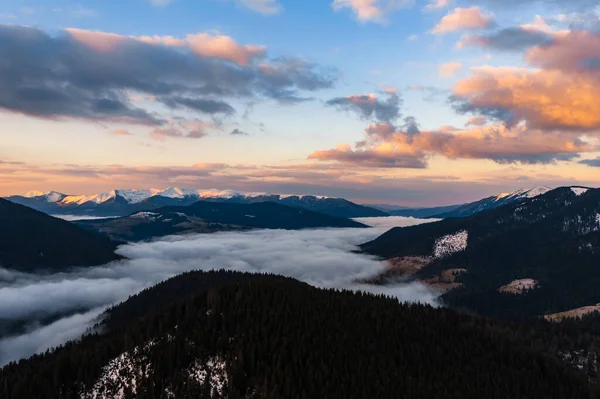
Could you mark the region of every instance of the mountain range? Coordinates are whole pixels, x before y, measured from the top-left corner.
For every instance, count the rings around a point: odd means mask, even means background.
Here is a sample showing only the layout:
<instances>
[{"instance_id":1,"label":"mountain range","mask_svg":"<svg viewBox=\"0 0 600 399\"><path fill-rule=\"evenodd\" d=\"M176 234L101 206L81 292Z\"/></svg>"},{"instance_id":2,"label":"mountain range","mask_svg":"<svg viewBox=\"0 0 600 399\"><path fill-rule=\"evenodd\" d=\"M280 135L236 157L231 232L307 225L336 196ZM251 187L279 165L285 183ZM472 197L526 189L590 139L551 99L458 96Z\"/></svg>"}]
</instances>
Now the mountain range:
<instances>
[{"instance_id":1,"label":"mountain range","mask_svg":"<svg viewBox=\"0 0 600 399\"><path fill-rule=\"evenodd\" d=\"M600 190L581 187L562 187L503 206L462 218L449 218L433 223L403 228L394 228L373 241L362 245L362 251L389 259L390 269L375 282L384 283L390 280L415 279L448 291L441 297L448 304L489 315L515 317L538 317L588 306L594 306L600 302L600 270L597 265L600 254Z\"/></svg>"},{"instance_id":2,"label":"mountain range","mask_svg":"<svg viewBox=\"0 0 600 399\"><path fill-rule=\"evenodd\" d=\"M190 272L173 278L144 291L108 311L97 332L52 351L0 368L0 391L5 399L38 398L201 398L375 398L507 398L588 399L598 395L597 386L587 380L596 369L569 364L566 356L592 349L598 340L585 339L584 333L509 324L459 313L448 309L398 303L396 299L346 291L318 289L292 279L276 276L213 271L209 272ZM597 355L597 350L589 350L590 358Z\"/></svg>"},{"instance_id":3,"label":"mountain range","mask_svg":"<svg viewBox=\"0 0 600 399\"><path fill-rule=\"evenodd\" d=\"M282 229L293 230L307 228L346 227L355 228L368 227L361 223L345 218L331 216L298 207L292 207L271 202L260 202L248 204L236 203L207 202L202 200L187 206L173 206L160 208L150 211L138 212L128 216L117 218L77 221L73 222L79 226L108 236L115 240L122 241L140 241L173 234L198 233L211 233L221 231L228 231L252 229Z\"/></svg>"},{"instance_id":4,"label":"mountain range","mask_svg":"<svg viewBox=\"0 0 600 399\"><path fill-rule=\"evenodd\" d=\"M264 202L271 202L323 213L331 216L347 218L387 216L388 214L377 209L353 203L341 198L333 198L304 195L289 195L254 193L246 194L229 190L222 191L214 190L207 191L176 188L172 187L164 190L151 189L147 190L115 190L95 195L69 195L53 191L45 193L37 191L32 191L25 194L6 197L10 201L33 208L46 213L58 215L99 216L123 216L142 211L150 211L167 206L183 206L190 205L199 200L215 202L226 202L244 204Z\"/></svg>"},{"instance_id":5,"label":"mountain range","mask_svg":"<svg viewBox=\"0 0 600 399\"><path fill-rule=\"evenodd\" d=\"M474 202L464 204L425 208L410 208L398 209L388 208L387 212L391 215L396 216L423 218L433 218L466 217L482 211L493 209L512 203L544 194L551 189L547 187L540 186L530 189L522 189L514 192L497 194Z\"/></svg>"},{"instance_id":6,"label":"mountain range","mask_svg":"<svg viewBox=\"0 0 600 399\"><path fill-rule=\"evenodd\" d=\"M116 244L107 237L87 231L68 222L35 210L0 198L0 267L25 271L46 271L62 269L77 266L93 266L102 264L121 258L115 254Z\"/></svg>"}]
</instances>

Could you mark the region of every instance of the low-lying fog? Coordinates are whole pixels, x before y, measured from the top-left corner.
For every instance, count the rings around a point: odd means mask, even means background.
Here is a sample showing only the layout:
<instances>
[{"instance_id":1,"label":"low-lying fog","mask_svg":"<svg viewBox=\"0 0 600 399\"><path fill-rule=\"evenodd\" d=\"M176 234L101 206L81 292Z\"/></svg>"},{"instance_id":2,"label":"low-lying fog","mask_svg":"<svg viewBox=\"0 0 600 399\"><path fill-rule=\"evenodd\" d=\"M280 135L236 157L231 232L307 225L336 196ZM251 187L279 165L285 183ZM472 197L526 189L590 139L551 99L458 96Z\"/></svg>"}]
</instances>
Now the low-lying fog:
<instances>
[{"instance_id":1,"label":"low-lying fog","mask_svg":"<svg viewBox=\"0 0 600 399\"><path fill-rule=\"evenodd\" d=\"M369 229L325 229L292 231L270 230L258 230L246 232L228 232L206 235L170 236L154 242L124 245L117 251L129 259L97 267L74 269L68 272L45 275L24 274L0 268L0 320L37 320L62 314L72 314L44 327L32 321L25 334L0 340L0 365L34 354L78 337L90 327L106 307L119 302L145 288L185 271L223 269L280 274L298 279L319 287L358 289L395 296L400 300L434 304L437 294L417 283L383 287L352 284L355 279L376 274L384 268L383 262L369 256L352 252L358 244L374 239L391 227L414 225L431 221L399 217L356 219L373 227ZM73 314L87 308L85 313Z\"/></svg>"}]
</instances>

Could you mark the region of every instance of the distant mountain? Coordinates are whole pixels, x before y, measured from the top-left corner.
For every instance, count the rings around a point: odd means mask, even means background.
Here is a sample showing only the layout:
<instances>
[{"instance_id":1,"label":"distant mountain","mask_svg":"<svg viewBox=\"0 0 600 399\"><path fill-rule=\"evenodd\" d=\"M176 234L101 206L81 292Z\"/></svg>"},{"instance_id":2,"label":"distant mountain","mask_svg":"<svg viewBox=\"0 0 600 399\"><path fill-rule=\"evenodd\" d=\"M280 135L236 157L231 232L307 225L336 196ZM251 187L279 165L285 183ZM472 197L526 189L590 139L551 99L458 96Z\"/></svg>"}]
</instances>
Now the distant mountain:
<instances>
[{"instance_id":1,"label":"distant mountain","mask_svg":"<svg viewBox=\"0 0 600 399\"><path fill-rule=\"evenodd\" d=\"M393 216L411 217L418 218L438 218L461 217L467 217L479 212L492 209L527 198L532 198L545 193L551 189L544 187L537 187L533 189L524 189L510 193L504 193L482 199L471 203L436 207L422 208L405 207L390 205L372 205L372 207L379 209L388 213Z\"/></svg>"},{"instance_id":2,"label":"distant mountain","mask_svg":"<svg viewBox=\"0 0 600 399\"><path fill-rule=\"evenodd\" d=\"M90 266L103 264L119 258L114 252L117 245L107 238L80 228L70 223L50 216L30 208L0 199L0 267L24 271L49 270L63 269L75 266Z\"/></svg>"},{"instance_id":3,"label":"distant mountain","mask_svg":"<svg viewBox=\"0 0 600 399\"><path fill-rule=\"evenodd\" d=\"M362 245L363 251L392 260L390 269L384 278L415 278L437 287L454 288L444 295L443 299L452 305L466 308L487 314L517 317L545 315L600 303L600 190L581 187L563 187L484 212L465 218L449 218L438 222L405 228L394 228L373 241Z\"/></svg>"},{"instance_id":4,"label":"distant mountain","mask_svg":"<svg viewBox=\"0 0 600 399\"><path fill-rule=\"evenodd\" d=\"M467 217L479 212L493 209L525 199L533 198L546 193L552 189L540 186L532 189L524 189L509 193L505 193L494 196L488 197L478 201L458 206L448 210L435 213L430 216L437 218L462 217Z\"/></svg>"},{"instance_id":5,"label":"distant mountain","mask_svg":"<svg viewBox=\"0 0 600 399\"><path fill-rule=\"evenodd\" d=\"M270 202L260 202L249 204L198 201L188 206L163 207L150 211L139 212L126 217L107 219L77 221L76 224L84 228L105 234L116 240L137 241L173 234L196 233L210 233L220 231L240 230L256 228L271 229L287 229L291 230L307 228L342 227L349 227L358 228L367 226L349 219L330 216L300 208L296 208Z\"/></svg>"},{"instance_id":6,"label":"distant mountain","mask_svg":"<svg viewBox=\"0 0 600 399\"><path fill-rule=\"evenodd\" d=\"M88 196L80 195L68 195L52 191L47 193L33 191L25 194L8 197L10 201L34 208L45 213L61 215L67 214L89 216L123 216L142 211L149 211L166 206L187 206L199 200L218 202L226 202L247 204L262 202L271 202L324 213L331 216L347 218L389 216L386 212L353 203L344 199L323 197L253 193L246 194L228 190L224 191L211 190L207 191L175 188L169 188L165 190L150 189L146 190L115 190L100 194Z\"/></svg>"},{"instance_id":7,"label":"distant mountain","mask_svg":"<svg viewBox=\"0 0 600 399\"><path fill-rule=\"evenodd\" d=\"M395 299L345 291L318 289L289 278L228 272L191 272L176 277L147 290L109 311L103 334L91 335L58 349L0 369L3 398L179 398L399 398L515 398L579 399L597 397L596 386L588 382L583 371L570 369L556 353L570 354L581 345L583 335L560 334L463 315L447 309L398 303ZM587 339L590 349L596 341L593 336Z\"/></svg>"},{"instance_id":8,"label":"distant mountain","mask_svg":"<svg viewBox=\"0 0 600 399\"><path fill-rule=\"evenodd\" d=\"M455 210L464 205L450 205L452 206L447 206L428 208L414 208L394 210L389 212L392 216L398 216L420 218L428 218L435 217L439 215L454 211Z\"/></svg>"}]
</instances>

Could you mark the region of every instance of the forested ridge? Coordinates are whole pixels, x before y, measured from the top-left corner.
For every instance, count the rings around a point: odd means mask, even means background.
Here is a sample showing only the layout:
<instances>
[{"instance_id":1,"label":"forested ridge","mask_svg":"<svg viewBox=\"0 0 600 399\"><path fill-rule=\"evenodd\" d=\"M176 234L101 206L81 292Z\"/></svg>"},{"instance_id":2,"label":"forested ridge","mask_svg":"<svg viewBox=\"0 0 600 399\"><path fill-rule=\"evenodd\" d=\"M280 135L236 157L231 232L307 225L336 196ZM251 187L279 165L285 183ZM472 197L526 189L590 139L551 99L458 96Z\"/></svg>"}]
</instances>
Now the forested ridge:
<instances>
[{"instance_id":1,"label":"forested ridge","mask_svg":"<svg viewBox=\"0 0 600 399\"><path fill-rule=\"evenodd\" d=\"M66 221L45 214L30 208L0 198L0 267L28 272L57 270L77 266L93 266L103 264L121 258L115 252L117 244L106 237L80 228Z\"/></svg>"},{"instance_id":2,"label":"forested ridge","mask_svg":"<svg viewBox=\"0 0 600 399\"><path fill-rule=\"evenodd\" d=\"M125 302L121 313L115 308L110 312L119 322L107 324L107 333L87 336L82 341L68 344L53 353L47 353L7 366L0 371L0 396L7 399L28 398L79 398L93 390L102 397L115 397L115 382L98 385L108 363L124 353L130 353L142 367L138 373L123 368L117 380L136 381L135 391L129 386L123 393L124 397L139 398L389 398L598 398L594 385L587 382L588 376L568 368L550 348L562 345L576 345L579 338L515 324L508 324L428 306L400 304L395 299L358 293L318 289L289 278L273 276L253 276L232 272L192 272L174 278ZM189 372L198 362L210 364L211 359L220 359L226 366L227 382L221 391L210 388L211 372L199 379ZM172 289L185 290L186 282L199 289L181 298L172 294ZM163 302L165 307L148 307ZM130 313L130 323L122 323Z\"/></svg>"},{"instance_id":3,"label":"forested ridge","mask_svg":"<svg viewBox=\"0 0 600 399\"><path fill-rule=\"evenodd\" d=\"M347 218L333 216L301 208L267 202L261 202L246 204L223 202L198 201L188 206L172 206L164 207L148 212L139 212L126 217L95 220L85 220L76 222L80 227L97 232L108 235L115 240L134 241L140 241L168 235L190 233L210 233L222 231L253 229L282 229L293 230L309 228L324 228L328 227L349 228L365 228L365 225Z\"/></svg>"},{"instance_id":4,"label":"forested ridge","mask_svg":"<svg viewBox=\"0 0 600 399\"><path fill-rule=\"evenodd\" d=\"M417 278L426 279L448 269L467 269L455 279L463 286L444 294L443 299L446 304L488 315L515 318L529 318L600 303L600 189L574 189L566 187L553 190L541 196L480 213L467 218L449 218L439 222L405 228L395 228L373 241L362 245L363 251L387 258L407 256L432 256L432 249L439 238L461 231L468 233L467 248L435 259L418 272ZM514 280L531 278L538 282L538 287L521 295L511 295L498 292L499 288Z\"/></svg>"}]
</instances>

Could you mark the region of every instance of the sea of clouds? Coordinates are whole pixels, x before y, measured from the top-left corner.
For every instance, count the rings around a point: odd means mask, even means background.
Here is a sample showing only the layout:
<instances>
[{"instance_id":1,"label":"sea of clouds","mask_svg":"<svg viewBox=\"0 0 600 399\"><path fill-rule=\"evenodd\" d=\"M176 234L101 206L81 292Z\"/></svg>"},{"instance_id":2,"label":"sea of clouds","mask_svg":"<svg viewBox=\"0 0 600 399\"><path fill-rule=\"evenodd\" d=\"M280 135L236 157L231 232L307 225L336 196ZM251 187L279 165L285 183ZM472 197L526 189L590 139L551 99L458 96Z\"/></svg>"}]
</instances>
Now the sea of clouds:
<instances>
[{"instance_id":1,"label":"sea of clouds","mask_svg":"<svg viewBox=\"0 0 600 399\"><path fill-rule=\"evenodd\" d=\"M250 272L279 274L295 278L318 287L354 289L396 296L399 300L435 304L437 294L418 283L381 287L354 284L356 279L372 276L383 270L386 264L376 258L355 252L358 244L374 239L391 227L414 225L428 221L410 218L389 217L356 219L372 227L368 229L325 229L290 231L274 230L257 230L245 232L227 232L205 235L170 236L156 241L121 246L117 252L129 259L97 267L73 269L67 272L48 274L29 274L0 269L0 321L38 320L59 315L69 314L48 325L32 322L23 334L0 339L0 366L80 337L93 324L107 307L123 300L145 288L183 272L191 270L229 269Z\"/></svg>"}]
</instances>

